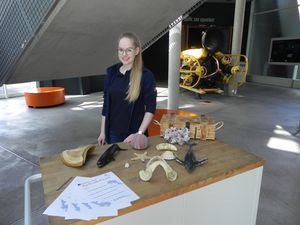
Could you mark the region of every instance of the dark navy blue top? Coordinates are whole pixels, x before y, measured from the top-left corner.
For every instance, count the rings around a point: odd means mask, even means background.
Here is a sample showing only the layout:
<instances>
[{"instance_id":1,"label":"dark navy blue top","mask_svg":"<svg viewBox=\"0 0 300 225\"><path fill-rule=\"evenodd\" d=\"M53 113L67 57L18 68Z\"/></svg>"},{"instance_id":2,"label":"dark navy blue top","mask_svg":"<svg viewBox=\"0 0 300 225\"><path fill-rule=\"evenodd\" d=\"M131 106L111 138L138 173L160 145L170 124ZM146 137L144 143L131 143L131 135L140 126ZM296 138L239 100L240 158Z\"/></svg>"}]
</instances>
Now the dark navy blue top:
<instances>
[{"instance_id":1,"label":"dark navy blue top","mask_svg":"<svg viewBox=\"0 0 300 225\"><path fill-rule=\"evenodd\" d=\"M105 131L106 139L109 140L109 133L112 129L112 131L121 133L126 132L126 135L132 134L137 132L142 122L145 112L149 112L154 114L156 109L156 96L157 96L155 79L153 73L147 68L143 67L142 74L140 94L138 98L135 102L130 103L125 99L126 95L124 91L128 89L128 85L129 79L126 83L125 79L130 77L130 71L126 72L125 77L119 77L123 75L118 71L122 64L115 64L107 69L106 77L104 85L104 102L102 111L102 115L106 117L105 127ZM118 96L117 89L118 87L122 93L117 101ZM123 109L125 108L127 112L124 113L124 115L117 115L118 118L116 118L116 114L123 114ZM120 121L122 117L122 129L118 124ZM121 102L122 106L118 107Z\"/></svg>"},{"instance_id":2,"label":"dark navy blue top","mask_svg":"<svg viewBox=\"0 0 300 225\"><path fill-rule=\"evenodd\" d=\"M111 85L108 91L109 91L110 105L110 116L109 121L111 129L112 132L120 136L126 136L127 132L127 129L129 121L128 119L130 116L130 108L129 103L126 99L127 95L128 87L130 79L130 71L125 71L127 72L123 75L122 73L116 73L116 76Z\"/></svg>"}]
</instances>

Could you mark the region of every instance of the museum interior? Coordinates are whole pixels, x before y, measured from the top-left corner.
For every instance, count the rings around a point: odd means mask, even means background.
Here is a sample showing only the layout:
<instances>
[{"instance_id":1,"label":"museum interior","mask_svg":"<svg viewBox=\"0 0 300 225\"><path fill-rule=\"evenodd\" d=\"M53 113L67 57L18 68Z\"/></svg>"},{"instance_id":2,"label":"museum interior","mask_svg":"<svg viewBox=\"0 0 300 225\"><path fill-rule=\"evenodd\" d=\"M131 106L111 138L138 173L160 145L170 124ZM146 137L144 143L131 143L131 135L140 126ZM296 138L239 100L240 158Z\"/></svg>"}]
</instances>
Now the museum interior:
<instances>
[{"instance_id":1,"label":"museum interior","mask_svg":"<svg viewBox=\"0 0 300 225\"><path fill-rule=\"evenodd\" d=\"M141 1L125 0L42 0L0 0L0 181L0 225L34 225L83 224L190 225L194 224L213 225L300 225L300 69L300 0L189 0ZM148 137L138 131L131 143L119 143L115 145L98 145L104 99L105 80L108 67L118 62L118 39L120 34L129 31L137 34L141 41L141 49L144 66L153 72L156 83L156 111L148 129ZM121 53L128 56L130 48Z\"/></svg>"}]
</instances>

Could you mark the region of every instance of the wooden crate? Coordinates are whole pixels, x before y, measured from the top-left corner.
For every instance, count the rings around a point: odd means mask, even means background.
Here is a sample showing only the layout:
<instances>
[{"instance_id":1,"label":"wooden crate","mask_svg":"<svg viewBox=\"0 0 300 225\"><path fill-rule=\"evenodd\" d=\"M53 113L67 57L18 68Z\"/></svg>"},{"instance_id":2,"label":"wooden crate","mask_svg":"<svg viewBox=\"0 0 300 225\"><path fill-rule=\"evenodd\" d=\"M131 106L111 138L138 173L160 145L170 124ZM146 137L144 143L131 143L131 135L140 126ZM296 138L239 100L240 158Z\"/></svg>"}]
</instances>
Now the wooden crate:
<instances>
[{"instance_id":1,"label":"wooden crate","mask_svg":"<svg viewBox=\"0 0 300 225\"><path fill-rule=\"evenodd\" d=\"M190 138L194 139L209 140L215 140L215 124L213 119L208 117L202 116L182 116L174 114L164 114L161 119L160 122L160 135L163 136L166 129L171 127L182 128L186 127L189 129L190 133Z\"/></svg>"}]
</instances>

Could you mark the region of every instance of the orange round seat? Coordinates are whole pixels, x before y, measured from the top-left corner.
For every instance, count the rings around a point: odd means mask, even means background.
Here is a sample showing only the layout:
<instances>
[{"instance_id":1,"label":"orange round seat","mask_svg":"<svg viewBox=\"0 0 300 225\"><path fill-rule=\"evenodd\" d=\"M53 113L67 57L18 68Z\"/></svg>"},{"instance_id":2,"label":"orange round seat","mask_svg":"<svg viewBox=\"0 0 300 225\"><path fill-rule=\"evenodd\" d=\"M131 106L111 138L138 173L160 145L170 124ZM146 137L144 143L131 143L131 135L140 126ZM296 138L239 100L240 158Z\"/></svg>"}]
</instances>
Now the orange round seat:
<instances>
[{"instance_id":1,"label":"orange round seat","mask_svg":"<svg viewBox=\"0 0 300 225\"><path fill-rule=\"evenodd\" d=\"M53 106L57 105L62 104L65 102L65 91L63 87L41 87L25 92L24 92L26 104L30 107L44 107Z\"/></svg>"}]
</instances>

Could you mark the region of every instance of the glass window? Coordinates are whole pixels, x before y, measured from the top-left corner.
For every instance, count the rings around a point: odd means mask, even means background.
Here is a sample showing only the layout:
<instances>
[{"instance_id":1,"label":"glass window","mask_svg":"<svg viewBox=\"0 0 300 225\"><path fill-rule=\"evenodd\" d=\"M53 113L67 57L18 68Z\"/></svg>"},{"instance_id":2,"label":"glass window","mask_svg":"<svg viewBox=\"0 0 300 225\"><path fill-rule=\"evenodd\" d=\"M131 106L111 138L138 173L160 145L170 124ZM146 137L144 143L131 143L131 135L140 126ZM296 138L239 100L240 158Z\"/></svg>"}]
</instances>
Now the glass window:
<instances>
[{"instance_id":1,"label":"glass window","mask_svg":"<svg viewBox=\"0 0 300 225\"><path fill-rule=\"evenodd\" d=\"M36 82L29 82L25 83L11 84L6 85L6 89L8 97L13 97L20 96L24 95L24 92L29 90L32 89L36 88L37 85ZM0 89L0 98L5 98L4 86L1 86Z\"/></svg>"},{"instance_id":2,"label":"glass window","mask_svg":"<svg viewBox=\"0 0 300 225\"><path fill-rule=\"evenodd\" d=\"M294 71L294 65L273 65L269 64L269 58L271 39L274 38L288 38L293 37L300 38L300 25L298 8L297 4L297 0L292 1L286 1L286 6L294 2L294 7L280 9L262 13L254 13L253 22L252 32L250 44L249 55L249 75L257 75L277 77L286 78L292 78ZM284 1L269 1L277 4L282 6ZM260 2L258 5L266 7L267 3L261 3L259 0L254 3Z\"/></svg>"},{"instance_id":3,"label":"glass window","mask_svg":"<svg viewBox=\"0 0 300 225\"><path fill-rule=\"evenodd\" d=\"M295 7L298 3L298 1L296 0L262 0L256 0L255 3L255 7L254 12L260 12L277 9L281 9Z\"/></svg>"},{"instance_id":4,"label":"glass window","mask_svg":"<svg viewBox=\"0 0 300 225\"><path fill-rule=\"evenodd\" d=\"M270 10L278 8L277 5L277 0L260 1L255 0L255 7L254 12L260 12L268 10Z\"/></svg>"}]
</instances>

